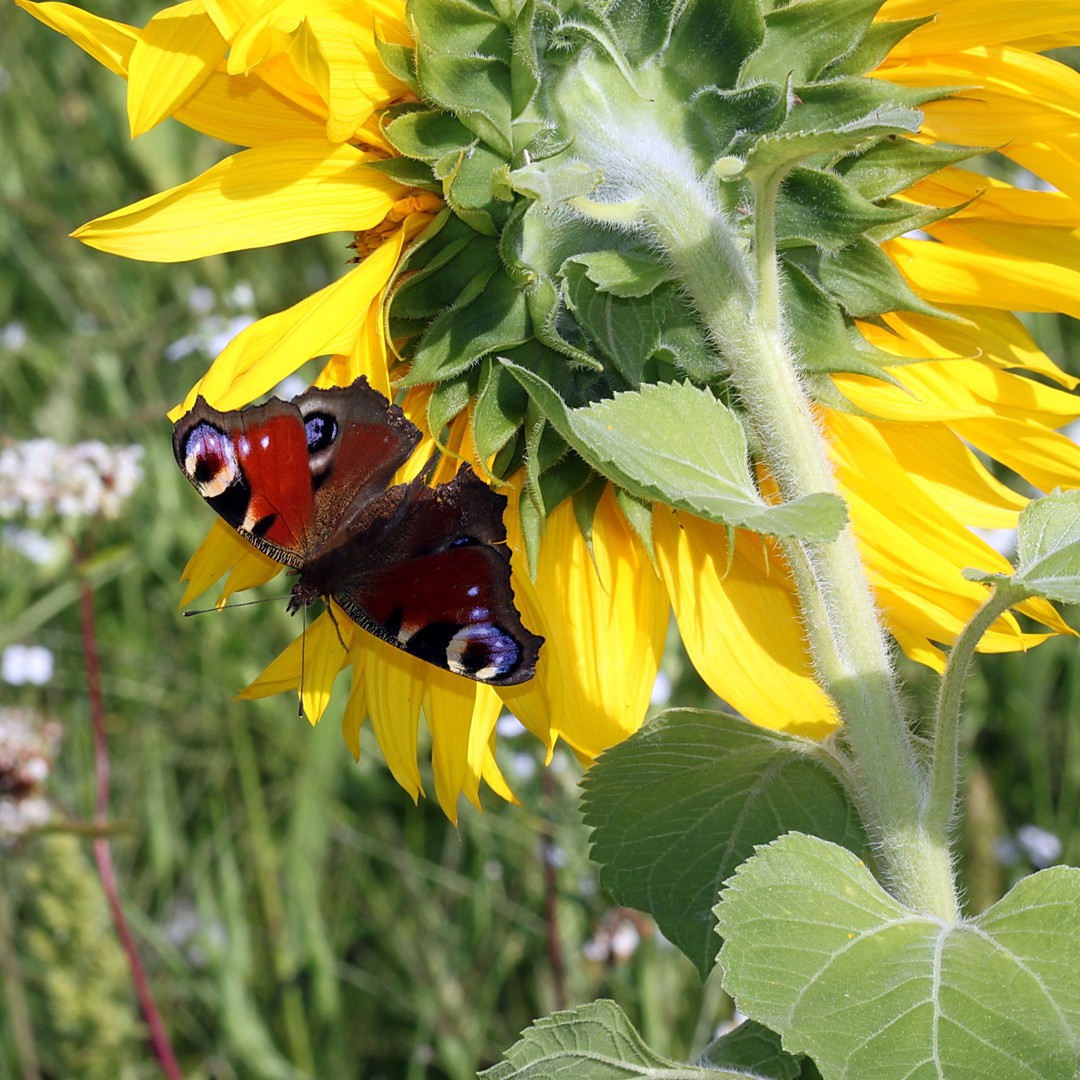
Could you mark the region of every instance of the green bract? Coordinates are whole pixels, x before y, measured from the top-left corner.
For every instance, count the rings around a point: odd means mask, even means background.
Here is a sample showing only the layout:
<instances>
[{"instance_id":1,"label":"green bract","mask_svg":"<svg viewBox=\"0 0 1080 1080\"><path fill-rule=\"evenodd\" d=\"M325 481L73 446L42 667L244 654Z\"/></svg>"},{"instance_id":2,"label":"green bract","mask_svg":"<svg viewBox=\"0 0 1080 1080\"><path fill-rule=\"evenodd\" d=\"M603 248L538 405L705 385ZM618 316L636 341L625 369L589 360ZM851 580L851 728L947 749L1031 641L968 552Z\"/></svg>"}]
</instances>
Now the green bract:
<instances>
[{"instance_id":1,"label":"green bract","mask_svg":"<svg viewBox=\"0 0 1080 1080\"><path fill-rule=\"evenodd\" d=\"M539 376L572 410L649 383L691 382L738 408L727 379L728 362L757 299L755 261L765 236L776 251L787 329L807 375L830 405L843 404L823 375L837 370L884 376L882 367L898 360L867 345L852 323L893 310L933 311L912 293L878 243L945 215L894 197L916 180L968 154L925 147L905 137L919 129L919 105L944 91L911 91L865 75L917 22L871 24L881 0L695 0L679 5L652 0L607 4L586 0L413 0L407 9L417 42L414 53L385 47L386 64L414 87L419 102L395 107L383 115L386 135L401 155L425 166L424 185L443 194L448 209L410 251L387 304L390 331L410 365L406 383L436 383L428 420L436 433L472 401L476 449L505 478L529 458L529 492L539 524L558 501L586 488L592 470L604 474L604 454L591 443L568 445L547 402L498 363L500 357ZM725 285L720 324L732 327L729 341L711 311L708 332L671 240L689 221L701 223L700 251L718 268Z\"/></svg>"}]
</instances>

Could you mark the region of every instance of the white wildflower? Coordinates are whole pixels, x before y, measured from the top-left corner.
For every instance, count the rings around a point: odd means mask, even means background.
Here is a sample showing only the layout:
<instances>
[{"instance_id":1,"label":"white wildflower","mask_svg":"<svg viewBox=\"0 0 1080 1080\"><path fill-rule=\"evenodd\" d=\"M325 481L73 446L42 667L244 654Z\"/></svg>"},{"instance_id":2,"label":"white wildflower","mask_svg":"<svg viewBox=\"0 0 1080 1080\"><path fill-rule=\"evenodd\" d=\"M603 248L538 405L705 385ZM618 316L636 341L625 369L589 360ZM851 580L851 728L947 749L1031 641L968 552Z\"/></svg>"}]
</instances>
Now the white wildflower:
<instances>
[{"instance_id":1,"label":"white wildflower","mask_svg":"<svg viewBox=\"0 0 1080 1080\"><path fill-rule=\"evenodd\" d=\"M47 438L11 444L0 449L0 518L26 517L37 520L51 514L66 518L101 516L115 519L142 477L141 460L144 448L137 445L113 447L94 441L65 446Z\"/></svg>"}]
</instances>

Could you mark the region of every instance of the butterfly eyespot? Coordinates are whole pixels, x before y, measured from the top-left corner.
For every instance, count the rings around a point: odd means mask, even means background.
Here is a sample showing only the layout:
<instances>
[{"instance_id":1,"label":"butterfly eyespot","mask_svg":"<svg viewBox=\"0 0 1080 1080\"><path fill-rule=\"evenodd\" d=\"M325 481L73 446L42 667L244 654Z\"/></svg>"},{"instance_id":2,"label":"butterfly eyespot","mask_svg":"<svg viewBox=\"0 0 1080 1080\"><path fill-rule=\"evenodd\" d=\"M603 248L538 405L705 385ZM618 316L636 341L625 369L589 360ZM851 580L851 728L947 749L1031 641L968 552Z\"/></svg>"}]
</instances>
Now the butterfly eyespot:
<instances>
[{"instance_id":1,"label":"butterfly eyespot","mask_svg":"<svg viewBox=\"0 0 1080 1080\"><path fill-rule=\"evenodd\" d=\"M507 675L517 668L521 660L521 649L516 641L498 626L490 623L478 623L460 628L451 638L446 650L446 660L448 668L455 673L481 681L491 680Z\"/></svg>"},{"instance_id":2,"label":"butterfly eyespot","mask_svg":"<svg viewBox=\"0 0 1080 1080\"><path fill-rule=\"evenodd\" d=\"M318 454L332 445L338 436L338 424L334 417L327 413L316 412L306 417L304 423L307 448L310 455Z\"/></svg>"},{"instance_id":3,"label":"butterfly eyespot","mask_svg":"<svg viewBox=\"0 0 1080 1080\"><path fill-rule=\"evenodd\" d=\"M202 423L195 426L188 435L184 447L184 469L202 496L208 499L216 498L222 494L241 477L235 448L230 438L217 428L207 423Z\"/></svg>"}]
</instances>

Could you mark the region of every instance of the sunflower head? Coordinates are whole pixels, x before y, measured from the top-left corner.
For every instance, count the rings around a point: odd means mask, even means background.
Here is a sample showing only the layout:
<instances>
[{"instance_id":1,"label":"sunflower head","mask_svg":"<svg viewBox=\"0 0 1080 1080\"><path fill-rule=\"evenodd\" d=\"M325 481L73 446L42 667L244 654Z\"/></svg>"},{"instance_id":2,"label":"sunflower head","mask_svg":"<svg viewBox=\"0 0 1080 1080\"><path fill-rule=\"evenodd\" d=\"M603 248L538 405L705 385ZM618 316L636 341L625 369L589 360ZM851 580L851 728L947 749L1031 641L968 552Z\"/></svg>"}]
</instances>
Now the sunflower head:
<instances>
[{"instance_id":1,"label":"sunflower head","mask_svg":"<svg viewBox=\"0 0 1080 1080\"><path fill-rule=\"evenodd\" d=\"M534 551L545 515L570 495L581 509L595 499L588 480L611 469L553 428L551 415L514 374L514 366L534 372L573 408L643 385L686 380L727 393L724 342L710 336L655 235L673 189L695 189L722 218L722 235L704 238L729 283L731 320L746 321L753 305L753 240L763 224L775 234L787 322L797 351L822 399L841 400L827 374L840 370L879 376L897 357L870 346L853 324L892 310L935 312L916 296L878 245L949 213L895 197L914 182L970 152L916 143L921 104L943 92L903 88L867 75L891 47L924 20L873 23L878 3L798 4L765 12L756 4L694 3L669 12L662 4L615 9L585 2L505 5L416 0L407 7L416 46L381 51L396 77L410 85L417 100L383 109L382 129L401 159L381 166L444 198L446 209L406 254L387 300L390 336L398 345L403 383L432 385L427 424L436 434L468 409L477 454L502 478L527 465L527 540Z\"/></svg>"}]
</instances>

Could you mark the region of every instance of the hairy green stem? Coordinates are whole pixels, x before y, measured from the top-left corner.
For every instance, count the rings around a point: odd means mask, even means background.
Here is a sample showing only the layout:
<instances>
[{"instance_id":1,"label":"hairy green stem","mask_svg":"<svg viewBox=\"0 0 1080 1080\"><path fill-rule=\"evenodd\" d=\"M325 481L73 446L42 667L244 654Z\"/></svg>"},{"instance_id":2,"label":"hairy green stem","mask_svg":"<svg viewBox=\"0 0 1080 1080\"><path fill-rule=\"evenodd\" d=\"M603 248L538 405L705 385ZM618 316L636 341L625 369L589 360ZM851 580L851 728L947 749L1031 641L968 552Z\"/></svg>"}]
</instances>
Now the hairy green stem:
<instances>
[{"instance_id":1,"label":"hairy green stem","mask_svg":"<svg viewBox=\"0 0 1080 1080\"><path fill-rule=\"evenodd\" d=\"M790 546L792 572L806 618L805 629L820 681L839 708L859 790L856 794L891 890L904 902L925 913L955 919L957 904L946 831L928 832L923 812L926 784L898 698L889 651L850 528L830 543L793 542ZM763 457L787 501L836 489L824 439L785 339L772 229L774 186L760 191L753 272L746 275L747 289L733 298L732 281L740 278L721 254L732 251L731 229L704 187L654 173L647 218L731 368L732 381L741 396Z\"/></svg>"},{"instance_id":2,"label":"hairy green stem","mask_svg":"<svg viewBox=\"0 0 1080 1080\"><path fill-rule=\"evenodd\" d=\"M939 690L934 719L930 787L924 813L925 828L932 834L947 834L952 824L957 805L959 785L959 736L962 690L979 642L992 623L1011 606L1025 598L1027 594L1015 586L1002 582L994 590L972 620L965 626L952 648Z\"/></svg>"}]
</instances>

